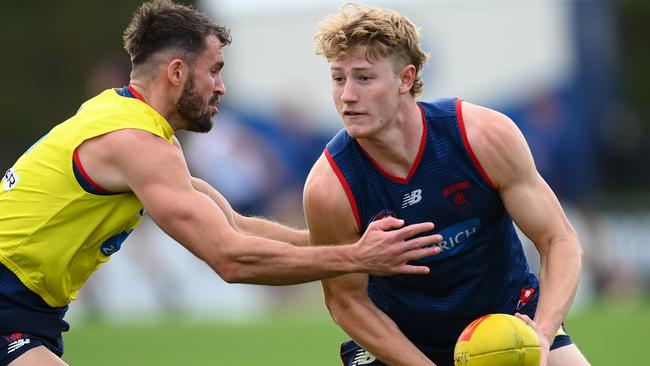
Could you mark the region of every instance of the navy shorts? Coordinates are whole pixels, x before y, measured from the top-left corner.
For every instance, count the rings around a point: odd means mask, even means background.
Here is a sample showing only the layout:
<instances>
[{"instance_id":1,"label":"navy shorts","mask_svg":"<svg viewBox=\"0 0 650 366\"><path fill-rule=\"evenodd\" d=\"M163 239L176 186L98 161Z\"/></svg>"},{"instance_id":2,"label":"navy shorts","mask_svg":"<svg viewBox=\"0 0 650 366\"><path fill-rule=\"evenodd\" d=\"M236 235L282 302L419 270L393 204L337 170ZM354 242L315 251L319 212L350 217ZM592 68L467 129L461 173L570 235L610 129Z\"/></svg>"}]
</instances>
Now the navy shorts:
<instances>
[{"instance_id":1,"label":"navy shorts","mask_svg":"<svg viewBox=\"0 0 650 366\"><path fill-rule=\"evenodd\" d=\"M371 354L358 345L354 341L350 340L345 342L341 345L340 352L341 358L344 366L387 366L378 360ZM454 366L453 356L453 343L450 347L452 352L441 352L433 353L429 352L425 353L437 366ZM570 337L566 333L564 329L564 325L562 325L555 338L550 348L551 350L568 345L573 343ZM535 313L538 299L538 294L536 293L531 300L522 306L517 312L528 315L532 319Z\"/></svg>"},{"instance_id":2,"label":"navy shorts","mask_svg":"<svg viewBox=\"0 0 650 366\"><path fill-rule=\"evenodd\" d=\"M24 286L17 276L0 263L0 366L5 366L30 349L42 345L61 358L63 351L63 343L62 332L69 330L69 324L63 318L68 308L67 306L55 308L50 306L39 296Z\"/></svg>"}]
</instances>

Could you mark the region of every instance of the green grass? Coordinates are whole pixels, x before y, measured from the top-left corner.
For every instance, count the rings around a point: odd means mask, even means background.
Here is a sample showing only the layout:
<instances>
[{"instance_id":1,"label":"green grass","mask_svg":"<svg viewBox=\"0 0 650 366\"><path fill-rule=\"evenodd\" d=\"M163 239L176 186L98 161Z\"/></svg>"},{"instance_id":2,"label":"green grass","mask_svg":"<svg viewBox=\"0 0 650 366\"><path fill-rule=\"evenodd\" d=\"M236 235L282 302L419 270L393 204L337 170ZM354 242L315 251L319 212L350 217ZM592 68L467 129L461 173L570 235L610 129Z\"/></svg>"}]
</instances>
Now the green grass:
<instances>
[{"instance_id":1,"label":"green grass","mask_svg":"<svg viewBox=\"0 0 650 366\"><path fill-rule=\"evenodd\" d=\"M566 322L567 332L571 335L575 342L594 366L603 365L645 365L649 363L646 358L650 339L650 301L643 302L600 302L569 317Z\"/></svg>"},{"instance_id":2,"label":"green grass","mask_svg":"<svg viewBox=\"0 0 650 366\"><path fill-rule=\"evenodd\" d=\"M249 365L282 366L321 366L340 365L338 346L346 337L321 310L309 315L279 315L247 323L205 323L176 320L168 320L147 325L111 324L103 322L86 322L73 326L72 332L65 334L66 348L65 360L72 365L119 365L123 366L136 365L202 365L245 366ZM594 365L630 365L645 364L644 358L650 336L650 302L636 303L597 303L570 316L566 323L569 333Z\"/></svg>"},{"instance_id":3,"label":"green grass","mask_svg":"<svg viewBox=\"0 0 650 366\"><path fill-rule=\"evenodd\" d=\"M346 337L325 314L292 316L283 315L247 323L202 323L172 320L146 325L115 325L99 322L86 323L75 327L65 336L66 348L64 359L72 365L91 365L95 366L110 365L158 365L235 365L239 366L254 365L306 365L315 366L338 365L340 361L338 354L339 345Z\"/></svg>"}]
</instances>

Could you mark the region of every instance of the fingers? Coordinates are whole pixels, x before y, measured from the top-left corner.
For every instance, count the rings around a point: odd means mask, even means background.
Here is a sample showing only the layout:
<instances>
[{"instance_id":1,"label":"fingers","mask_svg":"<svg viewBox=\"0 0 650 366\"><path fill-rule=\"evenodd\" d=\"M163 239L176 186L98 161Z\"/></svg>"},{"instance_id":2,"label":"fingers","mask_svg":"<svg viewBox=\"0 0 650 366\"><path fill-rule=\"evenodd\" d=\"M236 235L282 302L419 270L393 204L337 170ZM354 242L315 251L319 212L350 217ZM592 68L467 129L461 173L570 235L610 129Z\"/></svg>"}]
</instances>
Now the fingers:
<instances>
[{"instance_id":1,"label":"fingers","mask_svg":"<svg viewBox=\"0 0 650 366\"><path fill-rule=\"evenodd\" d=\"M420 249L412 250L404 254L402 258L405 258L406 261L412 261L431 256L438 254L443 250L438 247L434 246L432 247L424 248Z\"/></svg>"},{"instance_id":2,"label":"fingers","mask_svg":"<svg viewBox=\"0 0 650 366\"><path fill-rule=\"evenodd\" d=\"M395 218L396 217L388 216L386 217L381 219L373 222L369 225L372 227L376 227L381 230L384 231L395 229L402 227L404 224L404 220Z\"/></svg>"},{"instance_id":3,"label":"fingers","mask_svg":"<svg viewBox=\"0 0 650 366\"><path fill-rule=\"evenodd\" d=\"M405 264L401 266L396 268L396 273L412 275L425 275L429 273L430 269L429 267L425 266L419 266Z\"/></svg>"},{"instance_id":4,"label":"fingers","mask_svg":"<svg viewBox=\"0 0 650 366\"><path fill-rule=\"evenodd\" d=\"M433 245L442 241L442 236L438 234L415 238L407 241L404 247L404 252L401 257L405 262L412 261L431 256L439 254L443 250L440 247Z\"/></svg>"},{"instance_id":5,"label":"fingers","mask_svg":"<svg viewBox=\"0 0 650 366\"><path fill-rule=\"evenodd\" d=\"M413 224L400 229L395 231L395 233L399 239L406 239L413 236L417 235L421 233L433 230L434 224L430 222L425 222L423 223Z\"/></svg>"},{"instance_id":6,"label":"fingers","mask_svg":"<svg viewBox=\"0 0 650 366\"><path fill-rule=\"evenodd\" d=\"M536 328L536 325L532 319L528 316L524 314L518 313L513 314L518 318L522 320L528 325L534 329Z\"/></svg>"},{"instance_id":7,"label":"fingers","mask_svg":"<svg viewBox=\"0 0 650 366\"><path fill-rule=\"evenodd\" d=\"M539 328L535 322L528 316L524 314L518 313L513 314L518 318L522 320L537 333L538 337L542 337L543 333Z\"/></svg>"},{"instance_id":8,"label":"fingers","mask_svg":"<svg viewBox=\"0 0 650 366\"><path fill-rule=\"evenodd\" d=\"M546 366L548 357L549 349L554 337L548 338L544 333L530 317L524 314L516 313L513 315L522 320L530 327L534 330L538 337L540 341L540 345L542 352L540 360L540 366Z\"/></svg>"},{"instance_id":9,"label":"fingers","mask_svg":"<svg viewBox=\"0 0 650 366\"><path fill-rule=\"evenodd\" d=\"M444 238L439 234L434 234L426 236L414 238L407 241L408 247L412 249L419 248L434 244L440 243ZM437 248L440 249L442 248Z\"/></svg>"}]
</instances>

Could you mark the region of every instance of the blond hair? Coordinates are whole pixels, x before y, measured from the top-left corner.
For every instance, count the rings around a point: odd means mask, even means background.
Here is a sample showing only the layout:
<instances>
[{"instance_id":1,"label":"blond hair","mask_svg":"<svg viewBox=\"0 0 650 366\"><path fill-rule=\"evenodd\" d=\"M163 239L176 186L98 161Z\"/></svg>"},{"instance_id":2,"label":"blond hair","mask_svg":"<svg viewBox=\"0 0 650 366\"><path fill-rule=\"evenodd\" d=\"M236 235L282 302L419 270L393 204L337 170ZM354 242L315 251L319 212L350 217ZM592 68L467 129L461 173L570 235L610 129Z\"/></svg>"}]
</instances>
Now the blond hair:
<instances>
[{"instance_id":1,"label":"blond hair","mask_svg":"<svg viewBox=\"0 0 650 366\"><path fill-rule=\"evenodd\" d=\"M348 52L357 47L366 47L366 58L370 61L375 61L380 58L391 57L397 60L402 65L395 65L401 67L410 64L414 65L416 69L416 77L410 92L414 96L421 95L423 88L423 82L421 76L422 67L428 58L428 54L421 49L419 43L419 30L411 21L394 10L350 3L346 3L340 7L339 12L329 15L319 23L316 37L316 53L323 56L329 61L345 57Z\"/></svg>"}]
</instances>

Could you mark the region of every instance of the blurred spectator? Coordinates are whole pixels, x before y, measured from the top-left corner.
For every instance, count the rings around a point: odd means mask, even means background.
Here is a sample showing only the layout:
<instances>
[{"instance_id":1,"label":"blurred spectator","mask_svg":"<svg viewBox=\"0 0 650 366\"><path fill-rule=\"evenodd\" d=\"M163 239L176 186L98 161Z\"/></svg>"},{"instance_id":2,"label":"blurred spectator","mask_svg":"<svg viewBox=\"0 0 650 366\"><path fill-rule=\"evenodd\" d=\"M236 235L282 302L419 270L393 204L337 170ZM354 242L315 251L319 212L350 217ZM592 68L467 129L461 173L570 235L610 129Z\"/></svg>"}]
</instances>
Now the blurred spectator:
<instances>
[{"instance_id":1,"label":"blurred spectator","mask_svg":"<svg viewBox=\"0 0 650 366\"><path fill-rule=\"evenodd\" d=\"M183 146L192 174L208 182L227 198L233 207L238 211L244 214L264 214L265 208L268 202L284 184L288 169L286 163L274 148L273 142L250 127L250 123L245 121L242 116L229 111L221 110L215 120L215 127L205 135L191 134L183 134Z\"/></svg>"},{"instance_id":2,"label":"blurred spectator","mask_svg":"<svg viewBox=\"0 0 650 366\"><path fill-rule=\"evenodd\" d=\"M312 165L322 152L329 137L313 133L315 124L295 102L280 99L274 104L278 106L272 114L252 111L221 110L215 119L215 126L207 135L183 134L184 151L193 174L209 182L228 199L235 209L244 214L265 216L297 228L306 228L302 205L302 191L306 177ZM299 304L317 299L319 290L312 285L302 286L268 287L259 288L267 295L267 306L278 311L295 309Z\"/></svg>"},{"instance_id":3,"label":"blurred spectator","mask_svg":"<svg viewBox=\"0 0 650 366\"><path fill-rule=\"evenodd\" d=\"M593 288L596 296L623 300L637 297L640 293L640 273L619 251L625 247L625 243L619 241L616 246L617 239L611 231L612 227L607 225L602 213L591 205L582 205L575 216L574 222L576 230L580 230L584 251L584 265L590 272L593 278Z\"/></svg>"},{"instance_id":4,"label":"blurred spectator","mask_svg":"<svg viewBox=\"0 0 650 366\"><path fill-rule=\"evenodd\" d=\"M540 89L535 92L522 104L510 109L506 112L518 125L527 140L538 170L557 195L560 200L574 203L578 203L590 196L596 188L596 181L591 178L591 171L593 156L586 156L582 149L582 145L576 141L581 135L574 109L571 106L572 100L568 92L558 90Z\"/></svg>"},{"instance_id":5,"label":"blurred spectator","mask_svg":"<svg viewBox=\"0 0 650 366\"><path fill-rule=\"evenodd\" d=\"M570 145L566 140L567 131L566 130L567 118L560 96L550 91L541 91L532 97L525 107L521 125L522 132L526 137L535 160L536 165L540 173L554 190L560 198L566 198L571 196L572 187L570 182L574 181L576 177L570 177L569 160L564 157L572 153Z\"/></svg>"}]
</instances>

